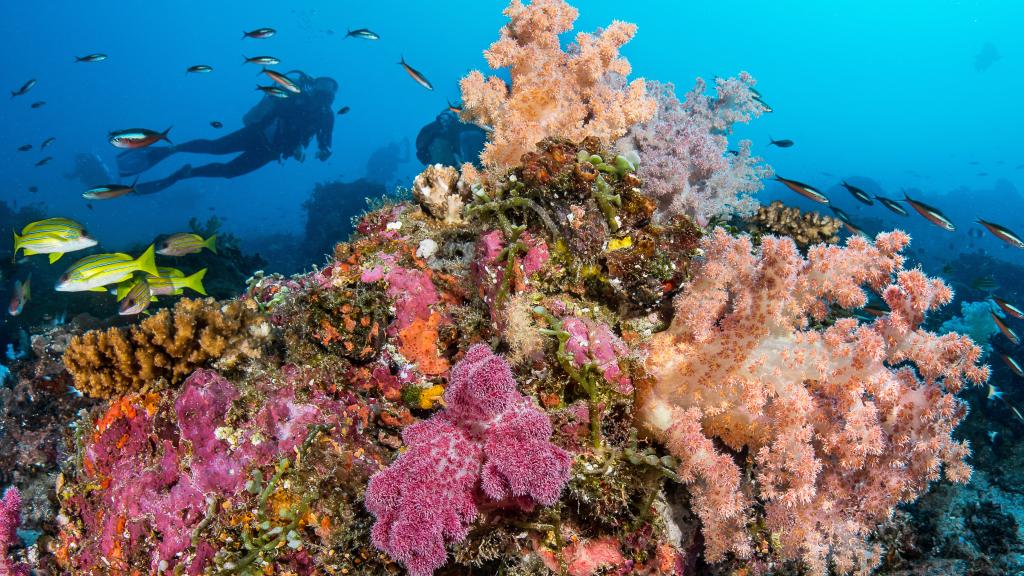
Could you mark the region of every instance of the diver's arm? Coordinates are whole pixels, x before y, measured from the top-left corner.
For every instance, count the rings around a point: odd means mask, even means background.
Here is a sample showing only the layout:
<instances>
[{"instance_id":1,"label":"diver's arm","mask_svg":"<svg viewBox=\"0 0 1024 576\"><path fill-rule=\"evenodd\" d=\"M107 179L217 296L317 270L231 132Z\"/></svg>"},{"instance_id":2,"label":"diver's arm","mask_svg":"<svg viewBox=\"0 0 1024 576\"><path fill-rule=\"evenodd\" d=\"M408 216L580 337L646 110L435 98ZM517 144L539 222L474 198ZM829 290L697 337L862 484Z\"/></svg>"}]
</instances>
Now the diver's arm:
<instances>
[{"instance_id":1,"label":"diver's arm","mask_svg":"<svg viewBox=\"0 0 1024 576\"><path fill-rule=\"evenodd\" d=\"M325 107L322 116L323 118L316 133L318 148L317 157L322 161L326 160L331 154L331 149L333 134L333 128L335 119L332 111L329 107Z\"/></svg>"}]
</instances>

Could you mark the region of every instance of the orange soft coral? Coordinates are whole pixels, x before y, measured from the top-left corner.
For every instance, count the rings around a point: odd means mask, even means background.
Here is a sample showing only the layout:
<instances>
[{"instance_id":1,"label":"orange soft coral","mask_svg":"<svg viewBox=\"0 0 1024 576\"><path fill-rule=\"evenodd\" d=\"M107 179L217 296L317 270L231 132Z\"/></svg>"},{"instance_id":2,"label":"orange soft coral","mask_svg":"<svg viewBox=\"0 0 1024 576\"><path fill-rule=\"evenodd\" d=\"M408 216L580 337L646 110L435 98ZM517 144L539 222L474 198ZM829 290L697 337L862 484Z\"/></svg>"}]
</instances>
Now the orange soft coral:
<instances>
[{"instance_id":1,"label":"orange soft coral","mask_svg":"<svg viewBox=\"0 0 1024 576\"><path fill-rule=\"evenodd\" d=\"M578 12L562 0L535 0L528 5L513 0L504 13L511 21L501 30L501 37L484 53L491 68L510 68L511 88L500 78L474 71L462 79L463 119L494 129L481 157L485 165L499 170L516 165L523 154L533 149L536 143L549 136L579 141L588 136L600 138L606 146L623 135L633 125L651 119L655 110L655 101L647 96L643 79L638 79L626 84L624 79L631 69L627 60L618 56L618 50L635 35L636 25L616 21L596 35L577 33L574 47L568 52L562 50L558 35L571 30Z\"/></svg>"},{"instance_id":2,"label":"orange soft coral","mask_svg":"<svg viewBox=\"0 0 1024 576\"><path fill-rule=\"evenodd\" d=\"M692 487L696 511L703 521L707 557L714 562L730 551L742 556L751 552L746 526L752 495L762 501L767 529L778 537L784 557L804 559L813 574L824 574L830 562L837 573L865 573L880 560L866 545L865 536L900 503L915 499L943 470L949 480L965 482L971 470L964 462L969 447L951 438L951 432L966 413L966 405L953 395L967 384L984 382L989 370L977 365L981 350L968 338L956 334L936 335L920 328L926 312L950 301L950 288L916 270L905 270L900 252L910 239L901 232L879 235L874 243L855 236L844 247L816 245L802 258L791 240L766 236L756 253L748 237L734 238L720 228L704 240L706 261L675 302L676 315L669 329L655 336L646 366L653 379L640 391L641 416L647 426L681 461L679 476ZM852 318L839 319L826 329L812 328L811 321L826 321L832 307L857 308L866 304L865 285L880 293L893 312L866 325ZM753 462L753 485L746 486L734 457L715 448L713 438L735 451L747 450Z\"/></svg>"}]
</instances>

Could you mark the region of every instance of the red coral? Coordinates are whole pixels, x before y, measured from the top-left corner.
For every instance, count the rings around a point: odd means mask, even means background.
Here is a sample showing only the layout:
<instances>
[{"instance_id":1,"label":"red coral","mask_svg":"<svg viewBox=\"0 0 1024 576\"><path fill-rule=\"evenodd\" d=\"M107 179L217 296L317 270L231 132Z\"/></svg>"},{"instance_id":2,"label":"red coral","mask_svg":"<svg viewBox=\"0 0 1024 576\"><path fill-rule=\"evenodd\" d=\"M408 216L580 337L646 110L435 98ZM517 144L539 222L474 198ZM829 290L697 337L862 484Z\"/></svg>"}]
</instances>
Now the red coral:
<instances>
[{"instance_id":1,"label":"red coral","mask_svg":"<svg viewBox=\"0 0 1024 576\"><path fill-rule=\"evenodd\" d=\"M21 522L20 510L21 506L21 496L17 488L11 487L6 490L0 502L0 576L27 576L31 573L29 566L23 563L15 562L8 556L9 548L18 542L17 530Z\"/></svg>"},{"instance_id":2,"label":"red coral","mask_svg":"<svg viewBox=\"0 0 1024 576\"><path fill-rule=\"evenodd\" d=\"M550 420L519 392L508 364L484 345L475 345L452 370L450 383L445 393L446 409L402 431L408 449L387 469L373 476L366 491L366 507L377 519L372 535L374 544L405 565L413 576L429 575L446 562L445 543L463 541L477 513L477 502L483 499L529 508L536 503L549 505L555 502L568 478L571 460L567 453L549 442L552 431Z\"/></svg>"}]
</instances>

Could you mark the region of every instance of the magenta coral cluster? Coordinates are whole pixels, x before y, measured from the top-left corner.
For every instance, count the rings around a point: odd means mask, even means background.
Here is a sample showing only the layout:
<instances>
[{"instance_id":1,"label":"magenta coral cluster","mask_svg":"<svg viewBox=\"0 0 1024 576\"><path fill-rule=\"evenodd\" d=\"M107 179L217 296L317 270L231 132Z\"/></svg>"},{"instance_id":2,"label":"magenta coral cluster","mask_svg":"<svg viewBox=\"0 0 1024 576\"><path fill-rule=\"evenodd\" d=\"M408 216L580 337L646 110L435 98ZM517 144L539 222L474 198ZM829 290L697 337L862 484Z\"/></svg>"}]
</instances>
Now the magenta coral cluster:
<instances>
[{"instance_id":1,"label":"magenta coral cluster","mask_svg":"<svg viewBox=\"0 0 1024 576\"><path fill-rule=\"evenodd\" d=\"M0 502L0 576L28 576L30 572L29 566L23 563L16 562L9 557L9 549L18 541L17 530L21 522L20 512L21 506L21 496L17 488L12 487L6 490Z\"/></svg>"},{"instance_id":2,"label":"magenta coral cluster","mask_svg":"<svg viewBox=\"0 0 1024 576\"><path fill-rule=\"evenodd\" d=\"M549 417L518 391L509 364L484 345L477 344L452 370L450 383L445 393L446 409L402 431L407 450L389 468L373 476L366 491L366 507L377 519L372 534L374 544L405 565L413 576L429 575L446 562L446 543L464 540L483 500L528 511L537 504L548 505L555 503L569 477L570 455L550 442L552 429Z\"/></svg>"}]
</instances>

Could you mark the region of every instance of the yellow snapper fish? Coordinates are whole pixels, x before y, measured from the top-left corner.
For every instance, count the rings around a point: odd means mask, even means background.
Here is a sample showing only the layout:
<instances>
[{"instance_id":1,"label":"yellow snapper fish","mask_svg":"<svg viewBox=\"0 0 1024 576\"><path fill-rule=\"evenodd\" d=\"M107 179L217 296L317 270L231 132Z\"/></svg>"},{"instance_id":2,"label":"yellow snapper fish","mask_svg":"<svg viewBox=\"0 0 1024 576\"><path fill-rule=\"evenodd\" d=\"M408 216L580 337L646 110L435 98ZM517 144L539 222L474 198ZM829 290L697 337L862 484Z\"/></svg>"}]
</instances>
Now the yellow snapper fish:
<instances>
[{"instance_id":1,"label":"yellow snapper fish","mask_svg":"<svg viewBox=\"0 0 1024 576\"><path fill-rule=\"evenodd\" d=\"M152 276L158 275L154 253L154 246L150 245L143 254L136 259L127 254L121 253L109 253L92 255L79 260L70 267L58 280L54 290L66 292L93 291L106 291L101 287L117 283L128 278L136 271L140 271Z\"/></svg>"},{"instance_id":2,"label":"yellow snapper fish","mask_svg":"<svg viewBox=\"0 0 1024 576\"><path fill-rule=\"evenodd\" d=\"M150 302L157 299L151 294L150 286L145 277L137 277L124 282L118 286L119 299L120 303L118 310L120 315L134 315L143 312L150 304ZM120 295L122 285L125 286L124 294Z\"/></svg>"},{"instance_id":3,"label":"yellow snapper fish","mask_svg":"<svg viewBox=\"0 0 1024 576\"><path fill-rule=\"evenodd\" d=\"M188 288L204 296L207 295L202 281L208 269L204 268L191 275L187 276L179 270L167 267L158 267L159 276L152 276L147 279L153 295L181 295L184 288Z\"/></svg>"},{"instance_id":4,"label":"yellow snapper fish","mask_svg":"<svg viewBox=\"0 0 1024 576\"><path fill-rule=\"evenodd\" d=\"M66 253L81 250L97 245L97 241L89 237L83 226L75 221L65 218L51 218L27 224L24 228L21 235L14 233L14 257L20 248L24 250L23 254L27 256L39 254L49 254L49 263L54 263Z\"/></svg>"},{"instance_id":5,"label":"yellow snapper fish","mask_svg":"<svg viewBox=\"0 0 1024 576\"><path fill-rule=\"evenodd\" d=\"M200 252L205 248L216 254L216 236L215 234L204 240L200 235L192 233L176 233L163 240L157 253L166 256L181 256Z\"/></svg>"}]
</instances>

